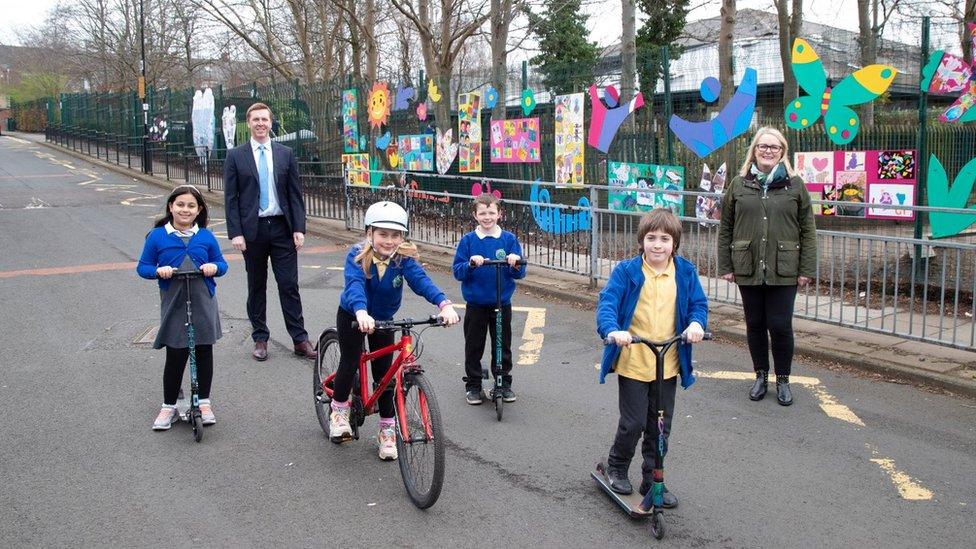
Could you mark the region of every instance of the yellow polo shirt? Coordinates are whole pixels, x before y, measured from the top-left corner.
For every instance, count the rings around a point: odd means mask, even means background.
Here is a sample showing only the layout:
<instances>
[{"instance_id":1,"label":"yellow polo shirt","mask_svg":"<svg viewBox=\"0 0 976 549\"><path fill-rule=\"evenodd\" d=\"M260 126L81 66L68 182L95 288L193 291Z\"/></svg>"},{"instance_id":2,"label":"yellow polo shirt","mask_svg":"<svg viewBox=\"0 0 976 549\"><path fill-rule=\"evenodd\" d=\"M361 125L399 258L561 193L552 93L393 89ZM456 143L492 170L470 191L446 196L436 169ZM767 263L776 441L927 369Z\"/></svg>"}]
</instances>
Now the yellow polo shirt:
<instances>
[{"instance_id":1,"label":"yellow polo shirt","mask_svg":"<svg viewBox=\"0 0 976 549\"><path fill-rule=\"evenodd\" d=\"M651 341L662 341L673 337L676 332L676 284L674 263L672 259L665 270L659 273L642 260L642 270L645 280L642 286L629 331L633 334ZM654 352L642 343L623 347L614 368L617 374L637 381L648 382L654 381L656 377ZM665 380L678 376L679 370L677 346L673 346L665 356L664 371Z\"/></svg>"}]
</instances>

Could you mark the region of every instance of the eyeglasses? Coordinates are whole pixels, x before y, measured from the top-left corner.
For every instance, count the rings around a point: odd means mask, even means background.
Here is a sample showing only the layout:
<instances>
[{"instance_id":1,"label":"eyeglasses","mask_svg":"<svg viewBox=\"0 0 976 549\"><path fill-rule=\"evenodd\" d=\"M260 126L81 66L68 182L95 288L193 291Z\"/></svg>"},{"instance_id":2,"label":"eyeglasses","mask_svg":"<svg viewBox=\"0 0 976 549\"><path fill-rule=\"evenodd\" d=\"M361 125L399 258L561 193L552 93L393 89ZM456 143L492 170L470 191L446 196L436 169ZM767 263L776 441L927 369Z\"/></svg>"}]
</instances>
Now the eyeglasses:
<instances>
[{"instance_id":1,"label":"eyeglasses","mask_svg":"<svg viewBox=\"0 0 976 549\"><path fill-rule=\"evenodd\" d=\"M756 146L757 150L765 152L767 151L774 152L779 152L784 149L782 146L775 144L770 145L768 144L760 144Z\"/></svg>"}]
</instances>

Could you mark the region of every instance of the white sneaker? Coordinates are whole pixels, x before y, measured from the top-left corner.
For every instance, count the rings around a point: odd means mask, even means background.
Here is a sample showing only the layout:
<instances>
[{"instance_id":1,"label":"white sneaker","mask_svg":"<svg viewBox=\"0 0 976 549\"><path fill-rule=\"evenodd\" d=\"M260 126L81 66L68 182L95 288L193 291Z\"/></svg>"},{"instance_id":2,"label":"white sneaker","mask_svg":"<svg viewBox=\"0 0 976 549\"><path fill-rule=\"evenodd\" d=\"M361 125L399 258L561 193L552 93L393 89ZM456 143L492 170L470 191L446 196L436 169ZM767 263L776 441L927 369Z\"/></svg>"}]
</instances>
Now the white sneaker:
<instances>
[{"instance_id":1,"label":"white sneaker","mask_svg":"<svg viewBox=\"0 0 976 549\"><path fill-rule=\"evenodd\" d=\"M216 423L215 415L214 415L211 402L209 399L203 399L199 401L199 408L201 412L202 424L205 425L212 425Z\"/></svg>"},{"instance_id":2,"label":"white sneaker","mask_svg":"<svg viewBox=\"0 0 976 549\"><path fill-rule=\"evenodd\" d=\"M352 438L352 431L349 418L350 416L349 409L337 410L331 408L329 427L330 439L334 442L344 442Z\"/></svg>"},{"instance_id":3,"label":"white sneaker","mask_svg":"<svg viewBox=\"0 0 976 549\"><path fill-rule=\"evenodd\" d=\"M169 430L173 422L178 417L178 412L175 406L163 405L157 417L154 422L152 429L155 430Z\"/></svg>"},{"instance_id":4,"label":"white sneaker","mask_svg":"<svg viewBox=\"0 0 976 549\"><path fill-rule=\"evenodd\" d=\"M396 437L394 427L391 426L380 429L377 437L379 445L378 455L380 459L385 461L396 460L398 456L396 445Z\"/></svg>"}]
</instances>

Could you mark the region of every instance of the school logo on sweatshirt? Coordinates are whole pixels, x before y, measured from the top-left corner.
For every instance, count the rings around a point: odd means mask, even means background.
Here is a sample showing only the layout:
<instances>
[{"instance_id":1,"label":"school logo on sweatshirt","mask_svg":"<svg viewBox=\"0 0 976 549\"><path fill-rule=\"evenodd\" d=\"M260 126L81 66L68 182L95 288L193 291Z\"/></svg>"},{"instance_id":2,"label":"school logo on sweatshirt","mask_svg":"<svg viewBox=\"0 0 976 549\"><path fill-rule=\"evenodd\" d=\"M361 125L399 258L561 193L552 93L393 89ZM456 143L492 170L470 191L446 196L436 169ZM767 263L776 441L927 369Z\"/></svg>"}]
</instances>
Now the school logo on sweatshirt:
<instances>
[{"instance_id":1,"label":"school logo on sweatshirt","mask_svg":"<svg viewBox=\"0 0 976 549\"><path fill-rule=\"evenodd\" d=\"M402 275L396 275L392 282L394 288L398 288L402 286L403 282L403 278Z\"/></svg>"},{"instance_id":2,"label":"school logo on sweatshirt","mask_svg":"<svg viewBox=\"0 0 976 549\"><path fill-rule=\"evenodd\" d=\"M501 260L505 259L506 255L506 254L504 249L497 249L495 253L495 257L497 260Z\"/></svg>"}]
</instances>

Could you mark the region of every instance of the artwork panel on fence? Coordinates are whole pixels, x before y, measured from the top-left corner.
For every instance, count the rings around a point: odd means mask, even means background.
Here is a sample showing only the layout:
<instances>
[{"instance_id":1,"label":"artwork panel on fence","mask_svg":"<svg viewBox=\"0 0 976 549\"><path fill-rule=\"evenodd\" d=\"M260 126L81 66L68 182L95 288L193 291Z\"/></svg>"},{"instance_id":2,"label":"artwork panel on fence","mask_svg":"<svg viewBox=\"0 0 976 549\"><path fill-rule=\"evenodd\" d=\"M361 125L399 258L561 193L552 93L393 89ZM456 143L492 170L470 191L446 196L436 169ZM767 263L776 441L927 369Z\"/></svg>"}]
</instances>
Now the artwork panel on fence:
<instances>
[{"instance_id":1,"label":"artwork panel on fence","mask_svg":"<svg viewBox=\"0 0 976 549\"><path fill-rule=\"evenodd\" d=\"M464 173L478 172L482 171L482 137L480 112L481 100L479 93L466 93L460 95L458 101L458 127L459 131L458 144L459 172Z\"/></svg>"},{"instance_id":2,"label":"artwork panel on fence","mask_svg":"<svg viewBox=\"0 0 976 549\"><path fill-rule=\"evenodd\" d=\"M409 135L398 136L397 142L401 169L408 171L434 171L434 135L429 134Z\"/></svg>"},{"instance_id":3,"label":"artwork panel on fence","mask_svg":"<svg viewBox=\"0 0 976 549\"><path fill-rule=\"evenodd\" d=\"M916 155L914 150L882 150L880 151L868 151L867 171L871 174L871 181L906 180L916 180ZM872 162L875 158L877 162Z\"/></svg>"},{"instance_id":4,"label":"artwork panel on fence","mask_svg":"<svg viewBox=\"0 0 976 549\"><path fill-rule=\"evenodd\" d=\"M543 231L552 234L566 234L578 231L590 230L592 222L589 199L585 196L581 196L577 202L577 209L571 210L564 204L552 204L548 188L542 188L538 179L531 185L529 199L534 220L539 228Z\"/></svg>"},{"instance_id":5,"label":"artwork panel on fence","mask_svg":"<svg viewBox=\"0 0 976 549\"><path fill-rule=\"evenodd\" d=\"M341 155L341 162L344 164L346 172L346 183L349 185L364 186L370 186L370 161L368 153L352 153Z\"/></svg>"},{"instance_id":6,"label":"artwork panel on fence","mask_svg":"<svg viewBox=\"0 0 976 549\"><path fill-rule=\"evenodd\" d=\"M609 209L619 211L641 212L660 207L667 208L680 217L684 215L682 195L670 193L650 192L640 192L644 189L684 190L684 168L680 166L659 165L616 162L608 162L608 182L610 189L608 195Z\"/></svg>"},{"instance_id":7,"label":"artwork panel on fence","mask_svg":"<svg viewBox=\"0 0 976 549\"><path fill-rule=\"evenodd\" d=\"M644 103L643 95L639 92L625 105L619 105L619 94L614 86L607 86L604 90L605 103L600 99L596 85L590 85L589 92L591 103L591 118L588 137L588 144L604 153L608 152L610 146L618 130L624 121L638 108L642 107Z\"/></svg>"},{"instance_id":8,"label":"artwork panel on fence","mask_svg":"<svg viewBox=\"0 0 976 549\"><path fill-rule=\"evenodd\" d=\"M537 163L541 161L540 125L540 118L520 118L514 119L491 121L490 128L490 154L492 163Z\"/></svg>"},{"instance_id":9,"label":"artwork panel on fence","mask_svg":"<svg viewBox=\"0 0 976 549\"><path fill-rule=\"evenodd\" d=\"M367 98L367 106L368 120L371 127L378 129L383 125L387 124L389 118L391 105L389 88L387 82L375 82L372 87Z\"/></svg>"},{"instance_id":10,"label":"artwork panel on fence","mask_svg":"<svg viewBox=\"0 0 976 549\"><path fill-rule=\"evenodd\" d=\"M749 66L745 72L735 93L717 115L711 120L695 122L688 121L677 115L672 115L669 121L669 128L681 142L701 159L719 149L731 140L748 131L755 109L757 90L757 71ZM719 96L721 85L715 77L707 77L700 83L700 97L708 103L714 102Z\"/></svg>"},{"instance_id":11,"label":"artwork panel on fence","mask_svg":"<svg viewBox=\"0 0 976 549\"><path fill-rule=\"evenodd\" d=\"M342 104L341 108L343 127L343 149L345 153L355 153L359 151L358 102L358 89L347 89L342 91Z\"/></svg>"},{"instance_id":12,"label":"artwork panel on fence","mask_svg":"<svg viewBox=\"0 0 976 549\"><path fill-rule=\"evenodd\" d=\"M450 168L458 154L458 144L453 141L453 129L448 129L443 133L438 127L436 130L436 157L437 171L442 175L446 173Z\"/></svg>"},{"instance_id":13,"label":"artwork panel on fence","mask_svg":"<svg viewBox=\"0 0 976 549\"><path fill-rule=\"evenodd\" d=\"M727 167L724 163L713 173L707 164L703 164L702 176L698 187L703 191L710 192L723 193L725 184ZM721 197L714 197L698 196L696 199L696 217L701 220L719 220L721 217ZM699 223L703 226L709 226L705 223Z\"/></svg>"},{"instance_id":14,"label":"artwork panel on fence","mask_svg":"<svg viewBox=\"0 0 976 549\"><path fill-rule=\"evenodd\" d=\"M555 183L559 185L580 186L584 185L584 141L585 137L584 120L584 93L575 93L574 94L560 95L554 98L554 134Z\"/></svg>"},{"instance_id":15,"label":"artwork panel on fence","mask_svg":"<svg viewBox=\"0 0 976 549\"><path fill-rule=\"evenodd\" d=\"M865 213L865 209L863 205L865 203L865 194L867 182L867 172L861 171L839 171L835 173L835 178L833 189L838 198L832 199L847 202L861 203L862 205L851 204L837 205L835 215L839 216L858 217L864 217Z\"/></svg>"},{"instance_id":16,"label":"artwork panel on fence","mask_svg":"<svg viewBox=\"0 0 976 549\"><path fill-rule=\"evenodd\" d=\"M896 206L914 206L915 190L915 182L908 183L902 182L878 182L876 183L868 183L867 201L870 206L878 205L883 207L869 207L867 211L867 217L881 219L915 220L915 211L910 209L900 209Z\"/></svg>"},{"instance_id":17,"label":"artwork panel on fence","mask_svg":"<svg viewBox=\"0 0 976 549\"><path fill-rule=\"evenodd\" d=\"M794 154L794 169L807 185L814 184L822 185L834 182L834 152L819 152L798 152Z\"/></svg>"},{"instance_id":18,"label":"artwork panel on fence","mask_svg":"<svg viewBox=\"0 0 976 549\"><path fill-rule=\"evenodd\" d=\"M225 148L229 150L235 146L235 137L237 121L235 104L230 106L224 107L222 117L222 131L225 143Z\"/></svg>"}]
</instances>

